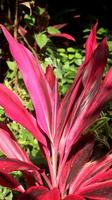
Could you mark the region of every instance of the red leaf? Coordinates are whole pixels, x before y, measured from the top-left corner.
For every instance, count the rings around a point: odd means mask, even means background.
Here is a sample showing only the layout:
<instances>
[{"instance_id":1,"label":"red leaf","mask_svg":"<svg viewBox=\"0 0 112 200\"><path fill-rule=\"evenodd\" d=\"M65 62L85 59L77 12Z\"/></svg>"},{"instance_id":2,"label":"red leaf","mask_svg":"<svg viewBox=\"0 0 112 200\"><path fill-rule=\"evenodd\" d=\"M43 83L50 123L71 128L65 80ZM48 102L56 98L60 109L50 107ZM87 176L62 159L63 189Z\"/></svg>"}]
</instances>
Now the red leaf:
<instances>
[{"instance_id":1,"label":"red leaf","mask_svg":"<svg viewBox=\"0 0 112 200\"><path fill-rule=\"evenodd\" d=\"M24 188L21 186L23 185L21 185L10 175L4 172L0 172L0 185L6 187L11 188L9 189L15 190L20 192L24 192Z\"/></svg>"},{"instance_id":2,"label":"red leaf","mask_svg":"<svg viewBox=\"0 0 112 200\"><path fill-rule=\"evenodd\" d=\"M88 111L88 116L87 116L89 119L89 116L93 116L92 117L91 121L94 121L99 115L99 114L104 106L105 106L107 102L109 102L112 98L112 67L111 67L106 75L106 76L103 82L102 83L98 93L95 99L92 103Z\"/></svg>"},{"instance_id":3,"label":"red leaf","mask_svg":"<svg viewBox=\"0 0 112 200\"><path fill-rule=\"evenodd\" d=\"M30 162L29 163L14 159L3 158L5 159L0 159L0 171L3 172L9 173L11 172L20 170L21 171L32 171L30 172L34 171L41 172L41 171L38 167L34 165Z\"/></svg>"},{"instance_id":4,"label":"red leaf","mask_svg":"<svg viewBox=\"0 0 112 200\"><path fill-rule=\"evenodd\" d=\"M0 159L0 171L3 172L9 173L15 171L23 171L23 173L27 179L29 176L31 179L31 176L34 181L35 179L34 185L36 181L38 183L42 185L43 185L42 179L41 178L41 174L43 171L32 163L30 162L24 162L19 160L13 159L3 158L5 159ZM31 182L32 181L29 181L29 185Z\"/></svg>"},{"instance_id":5,"label":"red leaf","mask_svg":"<svg viewBox=\"0 0 112 200\"><path fill-rule=\"evenodd\" d=\"M17 159L22 161L29 162L30 162L29 158L25 151L21 149L21 147L19 145L12 137L7 131L0 128L0 141L3 141L1 142L0 143L0 150L9 158Z\"/></svg>"},{"instance_id":6,"label":"red leaf","mask_svg":"<svg viewBox=\"0 0 112 200\"><path fill-rule=\"evenodd\" d=\"M84 196L85 197L89 194L91 197L94 192L99 191L100 191L101 188L101 192L97 193L99 194L103 193L102 192L102 189L105 188L105 194L107 195L107 188L110 188L112 186L112 182L111 180L112 172L108 169L111 168L112 158L112 154L108 155L107 155L101 159L97 161L91 162L86 163L80 171L78 175L74 180L76 183L76 187L70 187L69 193L72 194L79 194ZM110 172L110 177L109 174L109 170ZM108 197L107 196L103 196L106 197ZM98 195L100 196L102 195ZM96 196L97 198L97 195Z\"/></svg>"},{"instance_id":7,"label":"red leaf","mask_svg":"<svg viewBox=\"0 0 112 200\"><path fill-rule=\"evenodd\" d=\"M48 191L48 189L44 187L32 187L23 194L22 194L18 200L60 200L60 197L58 189L53 189L50 191Z\"/></svg>"},{"instance_id":8,"label":"red leaf","mask_svg":"<svg viewBox=\"0 0 112 200\"><path fill-rule=\"evenodd\" d=\"M43 185L43 184L40 173L43 171L41 170L36 166L34 165L30 162L29 163L20 161L21 160L9 159L0 159L0 172L10 173L11 172L16 171L20 170L18 171L23 171L23 173L26 179L28 179L28 177L32 178L34 181L34 185L37 181L37 184ZM31 184L31 182L29 179L28 184Z\"/></svg>"},{"instance_id":9,"label":"red leaf","mask_svg":"<svg viewBox=\"0 0 112 200\"><path fill-rule=\"evenodd\" d=\"M82 191L80 191L80 194L84 196L89 198L89 196L98 198L99 196L99 200L101 198L105 198L111 200L112 200L112 180L103 182L99 183L96 183L92 185L88 186L90 185L86 186L88 187L82 188Z\"/></svg>"},{"instance_id":10,"label":"red leaf","mask_svg":"<svg viewBox=\"0 0 112 200\"><path fill-rule=\"evenodd\" d=\"M92 30L86 42L86 46L85 44L86 48L86 52L85 61L86 63L90 58L92 54L96 48L97 46L96 35L96 31L98 24L97 22L92 29Z\"/></svg>"},{"instance_id":11,"label":"red leaf","mask_svg":"<svg viewBox=\"0 0 112 200\"><path fill-rule=\"evenodd\" d=\"M51 133L51 129L52 109L52 101L51 88L50 88L40 64L38 59L34 57L30 51L21 44L16 41L2 24L1 27L6 38L9 44L10 50L13 57L17 63L19 69L22 74L26 87L32 99L36 113L37 117L37 121L42 130L50 137ZM40 140L43 142L44 138Z\"/></svg>"},{"instance_id":12,"label":"red leaf","mask_svg":"<svg viewBox=\"0 0 112 200\"><path fill-rule=\"evenodd\" d=\"M96 33L97 23L93 28L90 34L86 43L86 58L83 64L79 67L78 72L75 77L75 79L73 83L70 87L66 94L61 103L61 105L59 109L58 116L58 132L58 139L60 142L60 137L62 133L63 129L65 126L66 121L70 121L67 118L69 117L72 111L74 106L77 102L78 99L84 88L84 84L88 76L88 73L93 70L93 65L94 64L90 63L87 64L87 62L92 55L96 47ZM102 48L105 50L105 54L106 54L107 44L105 48ZM93 61L94 63L94 58ZM90 47L91 45L91 49ZM100 50L99 51L100 53ZM97 56L97 53L96 54ZM99 53L98 54L99 56ZM103 55L102 56L103 58ZM91 65L92 64L92 67ZM67 131L68 133L68 130Z\"/></svg>"},{"instance_id":13,"label":"red leaf","mask_svg":"<svg viewBox=\"0 0 112 200\"><path fill-rule=\"evenodd\" d=\"M0 84L0 104L3 108L4 106L5 111L8 116L9 117L13 120L19 123L30 131L40 142L45 144L45 140L42 134L37 126L36 121L36 120L24 107L19 99L16 95L15 93L14 93L6 87L4 85Z\"/></svg>"},{"instance_id":14,"label":"red leaf","mask_svg":"<svg viewBox=\"0 0 112 200\"><path fill-rule=\"evenodd\" d=\"M75 38L69 34L65 33L58 33L56 34L50 34L51 37L62 37L72 41L75 41Z\"/></svg>"},{"instance_id":15,"label":"red leaf","mask_svg":"<svg viewBox=\"0 0 112 200\"><path fill-rule=\"evenodd\" d=\"M55 83L56 79L52 68L49 64L46 69L46 74L45 75L48 82L52 90L54 89L55 85Z\"/></svg>"},{"instance_id":16,"label":"red leaf","mask_svg":"<svg viewBox=\"0 0 112 200\"><path fill-rule=\"evenodd\" d=\"M86 135L81 138L77 144L75 144L71 151L71 152L68 159L66 163L65 163L63 168L61 168L61 161L60 163L60 167L62 171L61 170L59 179L60 178L59 182L60 190L61 192L65 191L68 186L71 190L71 187L77 188L81 179L80 177L79 183L77 179L78 175L85 164L86 163L90 160L93 150L94 143L94 139L93 139L92 135Z\"/></svg>"},{"instance_id":17,"label":"red leaf","mask_svg":"<svg viewBox=\"0 0 112 200\"><path fill-rule=\"evenodd\" d=\"M63 199L66 200L85 200L85 198L80 196L81 195L68 195L68 196Z\"/></svg>"},{"instance_id":18,"label":"red leaf","mask_svg":"<svg viewBox=\"0 0 112 200\"><path fill-rule=\"evenodd\" d=\"M52 26L56 28L56 29L60 29L68 25L66 24L68 23L65 23L61 24L57 24Z\"/></svg>"},{"instance_id":19,"label":"red leaf","mask_svg":"<svg viewBox=\"0 0 112 200\"><path fill-rule=\"evenodd\" d=\"M95 96L97 93L99 89L101 83L102 77L107 60L108 49L107 44L105 39L104 39L94 52L94 53L89 61L86 66L82 79L84 87L84 88L72 111L71 117L70 118L67 122L69 125L70 122L70 133L68 135L66 139L67 143L66 144L68 150L68 146L70 146L75 142L77 141L80 136L80 135L82 132L83 131L91 125L91 117L93 117L89 115L89 118L87 117L88 113L88 109L89 109L91 104L94 100ZM69 130L69 129L67 126L68 130ZM67 131L66 131L67 133L69 132ZM93 72L94 70L94 74Z\"/></svg>"},{"instance_id":20,"label":"red leaf","mask_svg":"<svg viewBox=\"0 0 112 200\"><path fill-rule=\"evenodd\" d=\"M16 159L20 161L26 162L30 164L31 163L28 156L25 151L21 149L21 148L13 136L12 133L10 135L6 130L9 129L5 127L6 131L0 128L0 139L1 141L5 141L6 142L1 142L0 145L0 150L9 158ZM32 173L27 171L27 173L25 170L24 175L26 180L27 178L27 182L30 186L31 185L33 180L33 186L36 183L37 186L36 174L34 172ZM41 182L40 175L39 178L40 180L38 180L42 185L42 180ZM2 128L4 128L4 125L2 125ZM29 178L30 176L30 180ZM38 174L37 175L38 177Z\"/></svg>"},{"instance_id":21,"label":"red leaf","mask_svg":"<svg viewBox=\"0 0 112 200\"><path fill-rule=\"evenodd\" d=\"M19 200L41 200L37 198L42 195L43 195L43 194L48 192L48 189L46 187L42 186L41 187L33 186L35 187L31 187L21 195L20 196L18 199Z\"/></svg>"}]
</instances>

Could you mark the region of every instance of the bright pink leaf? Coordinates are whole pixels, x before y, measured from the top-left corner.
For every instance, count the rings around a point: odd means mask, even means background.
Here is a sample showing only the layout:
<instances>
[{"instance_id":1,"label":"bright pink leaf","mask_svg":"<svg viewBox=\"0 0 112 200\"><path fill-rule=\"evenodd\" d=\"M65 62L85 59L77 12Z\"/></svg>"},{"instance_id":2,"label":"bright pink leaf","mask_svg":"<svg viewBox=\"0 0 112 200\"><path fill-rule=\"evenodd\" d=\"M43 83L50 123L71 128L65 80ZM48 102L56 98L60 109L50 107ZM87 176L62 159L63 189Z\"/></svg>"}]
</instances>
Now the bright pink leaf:
<instances>
[{"instance_id":1,"label":"bright pink leaf","mask_svg":"<svg viewBox=\"0 0 112 200\"><path fill-rule=\"evenodd\" d=\"M59 109L58 116L58 130L56 131L59 131L58 136L59 142L60 140L60 135L61 135L67 119L73 109L73 108L76 103L76 102L80 96L84 88L83 84L86 80L87 82L86 78L88 77L88 72L92 71L93 69L90 62L88 65L87 62L92 55L97 46L96 41L96 31L97 25L96 23L92 30L90 34L86 43L86 58L84 62L79 68L77 73L75 77L75 79L73 83L70 87L66 94L61 103L61 105ZM106 54L107 45L106 44L106 48L103 48L105 51ZM91 50L90 48L89 44L90 46L91 44ZM81 82L83 81L83 83ZM99 53L98 54L99 56ZM102 56L103 58L103 55ZM83 77L83 80L82 79Z\"/></svg>"},{"instance_id":2,"label":"bright pink leaf","mask_svg":"<svg viewBox=\"0 0 112 200\"><path fill-rule=\"evenodd\" d=\"M97 118L95 117L98 117L100 112L102 109L106 104L106 103L110 101L112 97L112 67L111 67L106 75L106 76L104 80L101 85L100 89L95 99L92 103L89 109L88 110L88 116L92 115L90 116L92 116L91 123Z\"/></svg>"},{"instance_id":3,"label":"bright pink leaf","mask_svg":"<svg viewBox=\"0 0 112 200\"><path fill-rule=\"evenodd\" d=\"M0 145L0 150L9 158L17 159L22 161L29 162L30 162L30 161L27 154L24 150L22 150L18 143L14 140L8 132L0 128L0 141L4 141L5 142L1 142Z\"/></svg>"},{"instance_id":4,"label":"bright pink leaf","mask_svg":"<svg viewBox=\"0 0 112 200\"><path fill-rule=\"evenodd\" d=\"M2 126L1 125L0 123L0 125L2 128L2 130L0 127L0 139L1 141L5 141L6 142L1 142L0 145L0 150L9 158L16 159L20 161L31 163L28 156L25 151L21 149L21 148L14 137L13 136L12 134L4 124L2 124ZM24 174L25 179L27 179L28 186L29 185L36 184L37 186L36 175L37 174L31 172L25 171ZM40 183L42 183L41 180L40 178Z\"/></svg>"},{"instance_id":5,"label":"bright pink leaf","mask_svg":"<svg viewBox=\"0 0 112 200\"><path fill-rule=\"evenodd\" d=\"M83 131L91 125L91 117L93 117L89 115L89 118L87 118L88 110L92 102L94 102L95 95L96 95L101 83L103 72L106 65L107 59L108 49L107 44L105 39L104 39L94 52L93 56L91 58L87 64L84 74L82 79L84 87L83 91L80 96L72 111L72 114L70 118L70 122L69 123L69 119L67 122L68 124L70 123L70 133L68 134L66 146L70 146L75 142L77 141L80 136L80 135L82 132ZM68 126L67 129L68 130L69 130ZM94 74L93 72L94 69Z\"/></svg>"},{"instance_id":6,"label":"bright pink leaf","mask_svg":"<svg viewBox=\"0 0 112 200\"><path fill-rule=\"evenodd\" d=\"M22 74L25 84L32 99L33 103L36 113L37 117L37 121L42 130L50 137L50 133L52 113L52 101L51 88L50 88L40 64L38 59L34 57L30 51L21 44L16 41L2 24L1 27L5 36L8 41L11 53L13 57L17 63L19 69Z\"/></svg>"},{"instance_id":7,"label":"bright pink leaf","mask_svg":"<svg viewBox=\"0 0 112 200\"><path fill-rule=\"evenodd\" d=\"M46 78L52 90L52 95L54 98L54 100L52 106L53 113L52 120L52 136L54 139L55 134L56 136L57 121L57 115L60 103L60 96L58 90L58 85L57 80L54 73L53 68L49 65L46 69ZM55 138L54 141L56 142Z\"/></svg>"},{"instance_id":8,"label":"bright pink leaf","mask_svg":"<svg viewBox=\"0 0 112 200\"><path fill-rule=\"evenodd\" d=\"M0 171L3 172L9 173L15 171L19 170L22 171L35 171L39 172L37 171L41 172L43 170L40 170L37 166L33 165L30 161L29 163L14 159L3 158L1 159L0 160Z\"/></svg>"},{"instance_id":9,"label":"bright pink leaf","mask_svg":"<svg viewBox=\"0 0 112 200\"><path fill-rule=\"evenodd\" d=\"M29 177L33 179L34 181L35 179L34 183L34 185L36 181L38 183L36 184L41 184L41 185L43 184L40 173L43 171L41 170L36 166L30 162L29 163L27 162L23 162L19 160L4 158L5 159L0 159L0 172L10 173L11 172L16 171L20 170L18 171L23 171L23 173L25 176L25 178L28 178L28 174L29 172ZM29 182L30 184L30 181Z\"/></svg>"},{"instance_id":10,"label":"bright pink leaf","mask_svg":"<svg viewBox=\"0 0 112 200\"><path fill-rule=\"evenodd\" d=\"M73 83L60 104L58 92L57 81L54 75L52 68L48 67L45 75L42 70L40 64L37 59L33 57L30 51L16 41L5 28L1 25L3 31L8 41L11 52L18 65L23 77L26 86L32 99L36 113L37 121L33 118L21 104L18 98L10 91L3 86L1 86L1 93L0 101L6 112L9 117L26 127L39 141L47 161L50 173L48 177L44 175L46 182L51 190L50 191L45 187L32 187L34 180L34 185L36 185L36 180L38 186L43 184L41 176L42 172L39 168L32 164L26 154L21 149L11 134L7 133L7 129L0 127L0 138L6 141L6 143L0 146L1 150L10 158L16 158L14 159L0 159L0 173L2 174L9 173L16 170L21 170L26 177L27 182L29 177L32 180L28 186L32 186L20 196L19 200L23 200L27 199L32 200L60 200L63 196L63 200L83 200L88 199L95 200L112 200L112 168L112 154L107 155L101 159L94 161L90 160L94 142L92 140L84 142L82 132L84 132L99 115L102 108L112 97L111 92L112 94L112 68L111 68L103 81L102 78L107 59L108 49L106 40L105 38L97 48L96 33L97 23L93 28L86 43L86 54L84 63L80 67ZM74 41L73 37L64 33L52 35L51 36L65 37L67 39ZM12 113L11 105L15 109L16 113ZM45 140L43 134L47 135ZM39 134L36 133L39 128ZM4 184L3 179L0 180ZM4 177L7 179L11 177ZM47 146L43 146L44 143Z\"/></svg>"},{"instance_id":11,"label":"bright pink leaf","mask_svg":"<svg viewBox=\"0 0 112 200\"><path fill-rule=\"evenodd\" d=\"M13 120L19 123L30 131L34 136L37 139L43 144L44 143L45 145L45 139L42 135L42 134L37 126L36 120L24 107L19 99L16 95L15 93L14 93L2 84L0 84L0 105L4 108L7 115Z\"/></svg>"},{"instance_id":12,"label":"bright pink leaf","mask_svg":"<svg viewBox=\"0 0 112 200\"><path fill-rule=\"evenodd\" d=\"M100 197L99 198L103 197L101 198L106 198L110 200L112 200L112 194L111 196L112 192L112 180L108 180L110 181L105 181L100 183L96 183L92 185L91 184L84 188L83 187L81 191L80 189L80 194L84 196L89 198L89 196L98 197L96 198Z\"/></svg>"},{"instance_id":13,"label":"bright pink leaf","mask_svg":"<svg viewBox=\"0 0 112 200\"><path fill-rule=\"evenodd\" d=\"M83 131L91 125L91 121L92 115L88 117L87 116L89 108L94 99L98 89L99 89L102 79L103 72L107 61L108 48L107 45L105 38L100 45L96 48L92 56L89 60L85 65L85 71L79 71L80 75L79 76L77 75L76 79L72 85L72 86L67 94L63 100L59 110L59 114L58 119L59 119L58 124L58 131L59 131L58 135L58 139L60 142L60 151L62 155L64 151L68 150L67 151L68 154L74 142L75 142L79 139L82 132ZM63 133L63 134L60 140L60 135ZM67 113L67 118L65 114L65 113ZM65 144L67 149L65 150ZM94 74L93 72L94 69Z\"/></svg>"},{"instance_id":14,"label":"bright pink leaf","mask_svg":"<svg viewBox=\"0 0 112 200\"><path fill-rule=\"evenodd\" d=\"M8 127L4 122L1 122L0 125L0 129L5 130L7 133L8 131L8 133L13 140L17 141L14 135Z\"/></svg>"}]
</instances>

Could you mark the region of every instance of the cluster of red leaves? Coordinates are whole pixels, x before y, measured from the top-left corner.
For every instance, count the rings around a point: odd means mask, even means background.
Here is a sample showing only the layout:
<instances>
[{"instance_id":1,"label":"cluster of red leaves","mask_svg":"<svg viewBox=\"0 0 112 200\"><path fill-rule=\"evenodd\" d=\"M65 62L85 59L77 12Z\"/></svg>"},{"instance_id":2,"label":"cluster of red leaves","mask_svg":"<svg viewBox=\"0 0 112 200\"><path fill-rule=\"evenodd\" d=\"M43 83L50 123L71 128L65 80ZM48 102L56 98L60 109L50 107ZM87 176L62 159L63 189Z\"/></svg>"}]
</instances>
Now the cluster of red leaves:
<instances>
[{"instance_id":1,"label":"cluster of red leaves","mask_svg":"<svg viewBox=\"0 0 112 200\"><path fill-rule=\"evenodd\" d=\"M28 199L33 200L83 200L87 199L94 200L112 200L112 153L110 152L105 156L98 160L92 160L92 155L94 144L94 136L90 134L85 135L84 132L99 116L102 109L108 101L112 99L112 69L111 67L103 81L102 78L107 61L108 53L108 47L105 37L97 47L96 37L96 33L97 23L92 29L86 43L86 51L84 63L80 66L77 74L74 79L73 83L62 100L59 94L57 81L53 72L52 67L48 66L46 73L43 72L39 60L33 56L29 50L13 38L3 25L0 25L6 38L9 44L10 51L22 75L26 87L32 100L36 114L36 118L23 106L20 100L15 94L2 84L0 84L0 104L5 110L8 117L17 122L30 131L37 140L47 162L49 173L45 174L45 170L39 168L30 161L29 157L20 146L12 134L4 124L0 124L0 149L6 156L6 158L0 160L0 185L7 187L20 192L18 200ZM17 170L22 171L26 184L26 190L17 180L16 181L10 173Z\"/></svg>"}]
</instances>

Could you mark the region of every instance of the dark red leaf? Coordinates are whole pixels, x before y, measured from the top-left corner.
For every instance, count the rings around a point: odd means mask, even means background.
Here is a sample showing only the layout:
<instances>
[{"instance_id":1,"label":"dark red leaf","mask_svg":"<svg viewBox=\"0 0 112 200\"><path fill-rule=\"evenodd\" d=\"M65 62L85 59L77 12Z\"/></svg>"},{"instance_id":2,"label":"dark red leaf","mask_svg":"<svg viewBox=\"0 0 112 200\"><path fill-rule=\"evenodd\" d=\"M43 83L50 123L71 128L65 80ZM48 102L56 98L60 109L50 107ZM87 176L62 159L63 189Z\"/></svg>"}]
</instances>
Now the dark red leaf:
<instances>
[{"instance_id":1,"label":"dark red leaf","mask_svg":"<svg viewBox=\"0 0 112 200\"><path fill-rule=\"evenodd\" d=\"M85 198L80 196L81 195L68 195L68 196L63 199L66 200L85 200Z\"/></svg>"},{"instance_id":2,"label":"dark red leaf","mask_svg":"<svg viewBox=\"0 0 112 200\"><path fill-rule=\"evenodd\" d=\"M4 172L0 172L0 185L6 187L11 188L9 189L15 190L20 192L24 192L24 189L21 184L20 184L10 175Z\"/></svg>"},{"instance_id":3,"label":"dark red leaf","mask_svg":"<svg viewBox=\"0 0 112 200\"><path fill-rule=\"evenodd\" d=\"M60 197L58 189L53 189L50 191L48 191L48 189L44 187L32 187L23 194L22 194L18 200L60 200Z\"/></svg>"},{"instance_id":4,"label":"dark red leaf","mask_svg":"<svg viewBox=\"0 0 112 200\"><path fill-rule=\"evenodd\" d=\"M78 182L76 183L74 183L76 177L77 177L84 165L86 163L90 160L93 150L94 143L94 139L93 135L85 135L79 140L77 144L75 144L71 151L71 152L67 161L65 164L63 169L61 168L62 171L60 173L60 181L59 186L60 184L60 189L61 191L65 191L65 186L67 186L67 187L73 184L73 185L75 184L74 188L75 187L78 187Z\"/></svg>"},{"instance_id":5,"label":"dark red leaf","mask_svg":"<svg viewBox=\"0 0 112 200\"><path fill-rule=\"evenodd\" d=\"M48 67L46 69L46 74L45 75L48 82L52 90L53 88L54 90L56 78L54 74L53 69L49 64Z\"/></svg>"}]
</instances>

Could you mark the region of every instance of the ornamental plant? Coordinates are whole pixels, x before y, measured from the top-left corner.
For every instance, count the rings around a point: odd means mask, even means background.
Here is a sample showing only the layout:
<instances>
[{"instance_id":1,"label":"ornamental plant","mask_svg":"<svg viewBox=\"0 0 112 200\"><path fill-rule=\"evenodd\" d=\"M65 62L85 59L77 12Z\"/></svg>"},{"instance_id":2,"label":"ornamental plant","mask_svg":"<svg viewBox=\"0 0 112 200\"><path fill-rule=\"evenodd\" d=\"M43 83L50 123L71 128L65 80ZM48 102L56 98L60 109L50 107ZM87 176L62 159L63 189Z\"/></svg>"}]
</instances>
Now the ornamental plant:
<instances>
[{"instance_id":1,"label":"ornamental plant","mask_svg":"<svg viewBox=\"0 0 112 200\"><path fill-rule=\"evenodd\" d=\"M35 117L23 106L20 99L10 90L2 84L0 84L0 104L4 109L7 116L29 130L36 139L47 163L47 169L41 169L30 161L29 157L25 151L20 146L16 140L12 132L3 124L0 125L0 150L7 156L0 159L0 183L1 185L12 189L18 191L18 200L87 200L112 200L112 155L111 151L104 156L97 160L93 158L94 138L93 134L86 131L91 124L98 118L102 109L108 101L112 99L112 69L111 67L103 80L102 76L107 62L108 52L108 47L105 37L98 46L96 40L96 34L97 24L95 24L86 42L85 49L86 50L84 63L80 66L72 84L63 98L62 99L59 93L57 80L54 74L51 66L48 66L45 73L42 69L39 61L25 46L14 39L3 25L0 25L6 38L9 44L10 51L22 75L25 84L33 103L35 111ZM10 173L17 170L22 171L26 185L24 186L16 180L14 178Z\"/></svg>"}]
</instances>

